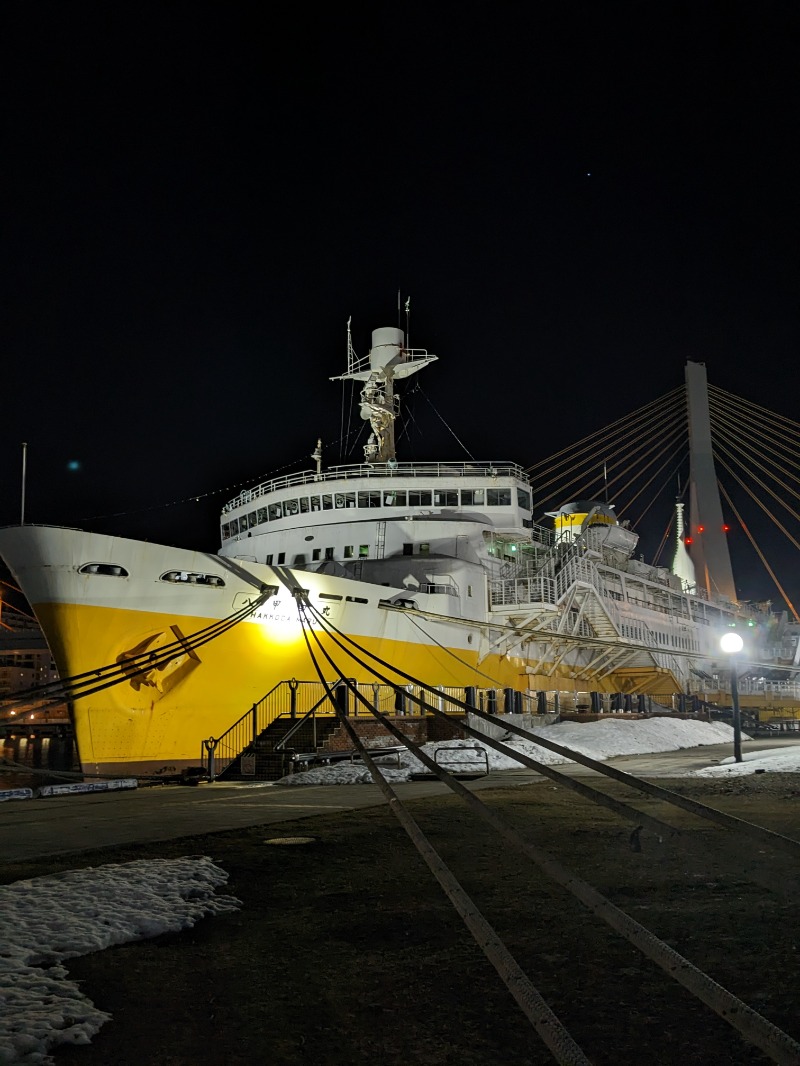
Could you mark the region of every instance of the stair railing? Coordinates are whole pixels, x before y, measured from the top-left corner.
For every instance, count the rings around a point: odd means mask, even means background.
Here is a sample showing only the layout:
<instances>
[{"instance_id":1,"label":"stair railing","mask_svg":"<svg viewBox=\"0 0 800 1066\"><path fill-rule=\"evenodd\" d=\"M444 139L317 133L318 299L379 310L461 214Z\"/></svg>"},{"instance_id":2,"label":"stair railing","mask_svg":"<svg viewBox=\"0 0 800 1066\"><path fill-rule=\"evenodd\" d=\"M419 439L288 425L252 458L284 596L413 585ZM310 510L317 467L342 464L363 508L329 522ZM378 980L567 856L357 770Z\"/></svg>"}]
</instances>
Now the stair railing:
<instances>
[{"instance_id":1,"label":"stair railing","mask_svg":"<svg viewBox=\"0 0 800 1066\"><path fill-rule=\"evenodd\" d=\"M205 766L212 781L228 767L249 745L255 741L260 733L273 720L286 712L291 713L296 704L296 682L281 681L252 706L218 738L212 737L202 741L200 759Z\"/></svg>"},{"instance_id":2,"label":"stair railing","mask_svg":"<svg viewBox=\"0 0 800 1066\"><path fill-rule=\"evenodd\" d=\"M312 718L313 730L313 746L315 751L317 745L316 722L316 712L319 707L329 700L329 696L326 692L287 732L279 742L275 746L275 751L281 751L286 749L287 742L291 740L309 718Z\"/></svg>"}]
</instances>

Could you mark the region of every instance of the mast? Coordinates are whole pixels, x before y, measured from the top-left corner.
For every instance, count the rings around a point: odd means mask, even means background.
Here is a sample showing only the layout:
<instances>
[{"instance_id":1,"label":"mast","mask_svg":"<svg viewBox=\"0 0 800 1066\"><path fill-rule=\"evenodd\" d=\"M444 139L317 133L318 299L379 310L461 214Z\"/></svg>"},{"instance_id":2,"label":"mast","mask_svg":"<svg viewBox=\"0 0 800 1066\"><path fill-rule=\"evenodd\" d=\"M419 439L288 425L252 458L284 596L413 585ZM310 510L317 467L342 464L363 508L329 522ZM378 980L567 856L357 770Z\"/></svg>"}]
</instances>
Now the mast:
<instances>
[{"instance_id":1,"label":"mast","mask_svg":"<svg viewBox=\"0 0 800 1066\"><path fill-rule=\"evenodd\" d=\"M705 364L687 362L685 373L687 398L690 456L690 551L698 586L705 588L708 595L724 596L734 603L738 602L732 570L713 457L706 370Z\"/></svg>"},{"instance_id":2,"label":"mast","mask_svg":"<svg viewBox=\"0 0 800 1066\"><path fill-rule=\"evenodd\" d=\"M406 378L439 358L424 351L413 351L407 348L403 330L398 327L383 327L372 331L372 346L366 359L357 358L352 347L350 324L348 319L348 371L330 380L359 380L364 382L360 397L360 412L362 419L369 421L372 431L364 450L366 463L383 464L396 459L394 424L399 412L399 403L394 391L394 380Z\"/></svg>"},{"instance_id":3,"label":"mast","mask_svg":"<svg viewBox=\"0 0 800 1066\"><path fill-rule=\"evenodd\" d=\"M25 525L26 483L26 468L27 446L27 442L22 442L22 462L21 485L21 510L20 525Z\"/></svg>"}]
</instances>

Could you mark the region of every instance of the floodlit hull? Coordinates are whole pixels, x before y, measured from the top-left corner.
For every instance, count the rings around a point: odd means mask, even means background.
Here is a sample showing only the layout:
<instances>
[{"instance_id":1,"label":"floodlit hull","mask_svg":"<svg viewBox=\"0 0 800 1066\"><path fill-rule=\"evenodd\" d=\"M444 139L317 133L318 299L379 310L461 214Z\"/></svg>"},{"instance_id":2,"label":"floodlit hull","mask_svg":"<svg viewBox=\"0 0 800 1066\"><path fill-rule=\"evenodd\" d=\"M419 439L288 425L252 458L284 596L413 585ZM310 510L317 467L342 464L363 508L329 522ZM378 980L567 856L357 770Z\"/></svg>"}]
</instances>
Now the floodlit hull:
<instances>
[{"instance_id":1,"label":"floodlit hull","mask_svg":"<svg viewBox=\"0 0 800 1066\"><path fill-rule=\"evenodd\" d=\"M218 737L282 680L318 680L299 619L296 600L287 587L293 581L308 590L309 599L343 633L353 638L363 649L432 684L459 687L476 684L477 649L470 646L469 625L425 617L423 626L412 624L403 611L381 608L379 601L400 590L325 575L280 569L162 546L51 527L23 527L0 530L0 549L44 630L62 680L83 675L177 640L186 646L165 665L73 701L73 719L83 773L168 775L200 762L205 738ZM265 585L278 589L255 612L222 634L193 649L196 634L238 610ZM345 675L364 682L376 682L374 670L356 663L327 638L320 637ZM222 587L173 586L159 578L174 570L197 571L224 579ZM519 684L519 661L495 656L493 674L501 684ZM92 559L114 564L128 576L79 573ZM328 680L336 674L320 652L319 661ZM342 596L339 601L320 600L320 594ZM404 679L388 672L389 679L402 683ZM366 602L347 602L348 594Z\"/></svg>"},{"instance_id":2,"label":"floodlit hull","mask_svg":"<svg viewBox=\"0 0 800 1066\"><path fill-rule=\"evenodd\" d=\"M407 603L408 589L349 578L56 527L26 526L0 530L0 550L42 626L63 682L80 676L85 683L71 705L81 767L86 774L172 775L203 760L205 739L218 738L280 682L332 680L341 675L366 684L405 684L408 678L370 662L370 653L425 684L463 691L468 686L534 691L680 693L679 668L657 660L645 646L628 644L611 625L598 599L585 600L579 616L592 619L596 644L519 626L520 605L482 611L475 596L472 618L463 616L464 601L445 594L415 592L415 610L386 604L395 598ZM662 628L664 616L639 605L618 610L619 624L635 630L640 618ZM299 586L319 615L304 632L294 591ZM329 623L358 646L359 663L336 644L323 623ZM113 686L101 672L110 668L128 670ZM581 569L572 588L589 588ZM709 639L710 626L694 626L697 636ZM237 616L239 621L217 634L218 625ZM316 644L317 636L334 661L331 665Z\"/></svg>"}]
</instances>

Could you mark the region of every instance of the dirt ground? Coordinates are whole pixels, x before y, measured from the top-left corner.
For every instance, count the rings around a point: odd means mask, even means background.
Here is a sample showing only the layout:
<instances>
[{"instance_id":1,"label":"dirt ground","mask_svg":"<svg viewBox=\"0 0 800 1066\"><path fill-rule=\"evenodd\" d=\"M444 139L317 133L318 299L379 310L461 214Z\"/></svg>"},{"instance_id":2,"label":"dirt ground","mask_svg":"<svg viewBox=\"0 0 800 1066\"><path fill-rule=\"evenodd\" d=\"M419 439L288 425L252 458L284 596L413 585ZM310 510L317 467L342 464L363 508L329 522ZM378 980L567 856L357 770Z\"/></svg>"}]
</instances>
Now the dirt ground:
<instances>
[{"instance_id":1,"label":"dirt ground","mask_svg":"<svg viewBox=\"0 0 800 1066\"><path fill-rule=\"evenodd\" d=\"M91 865L190 854L207 854L231 875L227 890L243 902L240 912L200 922L193 930L114 948L66 963L96 1006L114 1015L89 1046L56 1049L54 1059L63 1066L208 1066L250 1064L365 1066L537 1066L554 1060L485 958L393 815L383 807L166 843L114 849L31 863L0 865L2 882ZM796 985L800 979L797 860L605 779L598 788L679 828L698 848L642 830L640 852L631 847L631 824L550 781L481 792L481 799L522 833L791 1036L800 1040ZM443 797L410 804L418 823L588 1058L598 1066L760 1065L770 1060L504 841L455 798ZM657 783L789 836L800 838L800 775L761 775L720 782L684 778ZM312 837L309 843L273 845L275 838ZM779 892L754 882L753 877L779 885Z\"/></svg>"}]
</instances>

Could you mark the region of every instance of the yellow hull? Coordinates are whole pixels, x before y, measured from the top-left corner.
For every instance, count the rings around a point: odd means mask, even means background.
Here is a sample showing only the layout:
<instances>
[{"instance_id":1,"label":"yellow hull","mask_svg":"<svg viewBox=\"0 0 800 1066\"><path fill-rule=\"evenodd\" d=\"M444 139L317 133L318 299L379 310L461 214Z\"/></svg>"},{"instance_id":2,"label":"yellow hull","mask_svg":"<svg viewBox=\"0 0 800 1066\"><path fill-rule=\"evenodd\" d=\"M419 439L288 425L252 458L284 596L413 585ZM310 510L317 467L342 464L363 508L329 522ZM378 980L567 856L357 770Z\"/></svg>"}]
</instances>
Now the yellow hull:
<instances>
[{"instance_id":1,"label":"yellow hull","mask_svg":"<svg viewBox=\"0 0 800 1066\"><path fill-rule=\"evenodd\" d=\"M84 773L113 773L168 774L200 762L205 738L218 737L276 685L290 679L317 680L317 674L298 625L277 643L274 630L267 637L263 625L246 621L199 648L193 655L178 656L166 670L131 679L75 701L73 708L78 749ZM120 609L68 604L39 604L34 607L49 641L62 677L90 672L100 663L111 663L155 634L174 631L176 617ZM477 654L459 649L457 658L438 646L359 636L357 642L369 652L432 684L460 687L481 683L476 673ZM360 666L323 636L323 644L346 676L369 684L377 681L374 671ZM491 674L500 684L520 688L520 661L492 658ZM180 636L189 637L208 625L208 619L182 616L179 620ZM330 680L337 672L319 655L325 677ZM406 679L384 670L390 682L404 683Z\"/></svg>"},{"instance_id":2,"label":"yellow hull","mask_svg":"<svg viewBox=\"0 0 800 1066\"><path fill-rule=\"evenodd\" d=\"M373 584L315 572L297 571L55 527L18 527L0 531L0 548L38 617L64 682L81 678L83 695L73 701L73 717L81 763L85 774L170 775L202 761L204 740L221 736L275 687L287 681L318 682L320 678L303 635L294 592L299 584L305 589L311 614L351 636L363 650L360 664L315 627L334 664L317 654L324 678L331 681L342 675L364 684L405 684L408 678L371 663L368 652L428 685L446 687L463 697L466 686L534 691L676 692L674 676L651 665L598 672L580 662L581 650L564 654L546 642L508 645L497 636L515 629L476 610L472 618L457 614L459 600L431 591L413 611L402 608L404 588ZM105 684L109 667L117 677L133 659L137 664L116 685ZM166 580L179 572L214 579L192 583ZM231 628L224 627L251 605L253 610ZM204 644L202 633L220 632ZM92 674L97 675L97 691L90 691Z\"/></svg>"}]
</instances>

